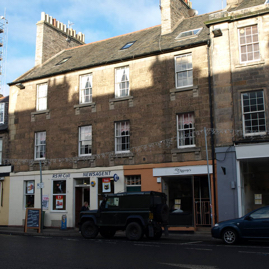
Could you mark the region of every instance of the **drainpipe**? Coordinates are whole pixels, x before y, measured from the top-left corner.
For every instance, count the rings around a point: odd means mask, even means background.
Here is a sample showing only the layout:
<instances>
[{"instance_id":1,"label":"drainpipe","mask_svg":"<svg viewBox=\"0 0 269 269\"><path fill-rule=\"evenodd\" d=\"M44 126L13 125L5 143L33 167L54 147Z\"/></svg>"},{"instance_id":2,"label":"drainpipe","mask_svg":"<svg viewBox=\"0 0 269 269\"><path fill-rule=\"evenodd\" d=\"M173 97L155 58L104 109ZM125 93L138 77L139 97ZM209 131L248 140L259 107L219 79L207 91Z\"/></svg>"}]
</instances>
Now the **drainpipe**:
<instances>
[{"instance_id":1,"label":"drainpipe","mask_svg":"<svg viewBox=\"0 0 269 269\"><path fill-rule=\"evenodd\" d=\"M214 126L213 107L212 93L211 76L211 70L210 57L210 53L209 49L211 45L211 40L208 40L207 45L208 66L208 82L209 94L210 114L210 126L211 130L210 134L211 146L211 154L213 169L213 184L214 204L214 216L215 223L217 222L216 207L216 192L215 179L216 181L215 172L215 149L214 142L215 144L214 138L214 134L213 130Z\"/></svg>"}]
</instances>

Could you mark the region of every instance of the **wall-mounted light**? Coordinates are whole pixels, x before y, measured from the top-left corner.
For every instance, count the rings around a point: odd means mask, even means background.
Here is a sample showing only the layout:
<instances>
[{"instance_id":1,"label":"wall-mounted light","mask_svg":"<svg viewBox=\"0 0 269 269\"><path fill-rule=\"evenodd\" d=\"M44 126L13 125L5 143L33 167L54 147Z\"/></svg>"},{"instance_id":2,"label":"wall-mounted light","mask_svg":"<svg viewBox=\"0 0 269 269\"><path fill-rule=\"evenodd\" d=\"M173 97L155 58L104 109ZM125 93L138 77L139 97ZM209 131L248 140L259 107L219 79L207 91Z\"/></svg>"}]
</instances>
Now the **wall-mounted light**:
<instances>
[{"instance_id":1,"label":"wall-mounted light","mask_svg":"<svg viewBox=\"0 0 269 269\"><path fill-rule=\"evenodd\" d=\"M217 29L213 29L213 31L212 31L214 35L214 37L218 37L223 35L223 34L220 28L215 28Z\"/></svg>"},{"instance_id":2,"label":"wall-mounted light","mask_svg":"<svg viewBox=\"0 0 269 269\"><path fill-rule=\"evenodd\" d=\"M161 183L161 177L157 177L157 183Z\"/></svg>"},{"instance_id":3,"label":"wall-mounted light","mask_svg":"<svg viewBox=\"0 0 269 269\"><path fill-rule=\"evenodd\" d=\"M20 89L25 89L25 86L21 83L17 83L16 86L17 87Z\"/></svg>"}]
</instances>

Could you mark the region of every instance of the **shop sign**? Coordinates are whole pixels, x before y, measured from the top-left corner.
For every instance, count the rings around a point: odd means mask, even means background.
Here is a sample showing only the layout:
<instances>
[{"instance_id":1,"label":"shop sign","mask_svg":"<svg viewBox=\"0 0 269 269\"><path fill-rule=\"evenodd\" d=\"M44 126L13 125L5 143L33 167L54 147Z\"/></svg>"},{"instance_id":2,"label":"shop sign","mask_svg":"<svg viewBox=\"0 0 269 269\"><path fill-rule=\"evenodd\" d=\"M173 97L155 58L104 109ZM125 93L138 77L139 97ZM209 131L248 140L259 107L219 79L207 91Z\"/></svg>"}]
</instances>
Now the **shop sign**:
<instances>
[{"instance_id":1,"label":"shop sign","mask_svg":"<svg viewBox=\"0 0 269 269\"><path fill-rule=\"evenodd\" d=\"M111 171L98 171L96 172L87 172L83 173L83 177L89 177L100 176L98 177L103 176L109 176L111 175Z\"/></svg>"},{"instance_id":2,"label":"shop sign","mask_svg":"<svg viewBox=\"0 0 269 269\"><path fill-rule=\"evenodd\" d=\"M53 173L52 178L70 178L70 173L63 173L59 174L54 174Z\"/></svg>"},{"instance_id":3,"label":"shop sign","mask_svg":"<svg viewBox=\"0 0 269 269\"><path fill-rule=\"evenodd\" d=\"M161 168L157 168L153 169L153 176L158 176L156 177L162 176L181 175L192 175L207 174L208 172L208 170L207 165L202 165L198 166L187 166L177 167ZM212 173L213 169L212 170L212 165L209 165L209 173Z\"/></svg>"},{"instance_id":4,"label":"shop sign","mask_svg":"<svg viewBox=\"0 0 269 269\"><path fill-rule=\"evenodd\" d=\"M114 174L113 179L114 177L114 182L117 182L119 180L119 176L116 174Z\"/></svg>"},{"instance_id":5,"label":"shop sign","mask_svg":"<svg viewBox=\"0 0 269 269\"><path fill-rule=\"evenodd\" d=\"M110 178L103 178L102 181L102 192L111 192L111 183Z\"/></svg>"},{"instance_id":6,"label":"shop sign","mask_svg":"<svg viewBox=\"0 0 269 269\"><path fill-rule=\"evenodd\" d=\"M56 195L56 209L63 209L63 195Z\"/></svg>"}]
</instances>

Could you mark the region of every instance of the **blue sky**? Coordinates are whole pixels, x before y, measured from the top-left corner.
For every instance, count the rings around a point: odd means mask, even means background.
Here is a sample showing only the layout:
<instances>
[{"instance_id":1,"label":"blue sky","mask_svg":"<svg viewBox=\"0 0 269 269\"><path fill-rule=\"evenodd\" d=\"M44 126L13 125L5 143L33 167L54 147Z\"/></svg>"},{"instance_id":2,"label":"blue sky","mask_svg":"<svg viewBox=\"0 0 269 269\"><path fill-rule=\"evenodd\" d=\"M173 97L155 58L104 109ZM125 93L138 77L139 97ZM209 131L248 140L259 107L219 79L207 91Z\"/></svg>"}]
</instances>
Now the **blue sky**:
<instances>
[{"instance_id":1,"label":"blue sky","mask_svg":"<svg viewBox=\"0 0 269 269\"><path fill-rule=\"evenodd\" d=\"M0 12L0 16L4 16L8 23L8 35L7 50L7 55L5 62L6 76L1 80L7 83L11 82L30 69L34 66L35 54L36 30L36 23L41 19L41 12L48 14L57 20L67 25L69 21L73 23L72 27L77 33L81 32L85 34L85 42L88 43L139 30L160 24L161 18L159 6L159 0L1 0ZM198 15L218 10L226 6L226 0L209 0L205 1L199 0L192 0L192 7L198 11ZM7 85L1 88L4 96L9 95L9 88Z\"/></svg>"}]
</instances>

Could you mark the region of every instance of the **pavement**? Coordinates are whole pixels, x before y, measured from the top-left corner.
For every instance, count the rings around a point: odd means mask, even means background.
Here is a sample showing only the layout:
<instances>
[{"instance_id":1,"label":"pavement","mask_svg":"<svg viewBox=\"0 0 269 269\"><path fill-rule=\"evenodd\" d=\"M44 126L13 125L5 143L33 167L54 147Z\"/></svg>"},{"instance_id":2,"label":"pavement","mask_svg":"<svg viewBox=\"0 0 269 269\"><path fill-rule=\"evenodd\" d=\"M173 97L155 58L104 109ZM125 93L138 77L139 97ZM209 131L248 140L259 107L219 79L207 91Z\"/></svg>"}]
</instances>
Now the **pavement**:
<instances>
[{"instance_id":1,"label":"pavement","mask_svg":"<svg viewBox=\"0 0 269 269\"><path fill-rule=\"evenodd\" d=\"M7 226L0 226L0 234L12 235L29 236L37 236L60 237L83 237L77 228L69 228L65 229L55 228L43 228L40 233L34 229L27 229L27 232L24 232L24 227L20 226L21 227ZM183 232L169 231L168 239L183 240L187 240L194 241L199 240L208 241L215 240L211 237L210 228L206 228L193 232ZM119 230L114 237L125 237L125 232ZM162 237L165 237L164 233Z\"/></svg>"}]
</instances>

